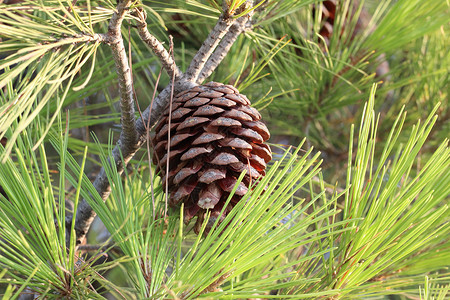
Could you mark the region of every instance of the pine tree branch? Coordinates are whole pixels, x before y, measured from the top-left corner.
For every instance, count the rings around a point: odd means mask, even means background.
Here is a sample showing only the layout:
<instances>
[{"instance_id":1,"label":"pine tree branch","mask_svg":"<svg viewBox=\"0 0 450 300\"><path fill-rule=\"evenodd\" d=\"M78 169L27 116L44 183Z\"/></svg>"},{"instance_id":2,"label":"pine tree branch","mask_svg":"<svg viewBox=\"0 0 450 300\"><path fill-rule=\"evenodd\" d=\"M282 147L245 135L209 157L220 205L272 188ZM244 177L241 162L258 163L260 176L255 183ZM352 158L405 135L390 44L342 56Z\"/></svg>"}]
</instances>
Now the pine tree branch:
<instances>
[{"instance_id":1,"label":"pine tree branch","mask_svg":"<svg viewBox=\"0 0 450 300\"><path fill-rule=\"evenodd\" d=\"M121 32L121 26L126 13L132 1L120 1L117 7L117 13L114 13L108 28L108 35L110 38L110 45L115 63L119 86L120 98L122 131L121 136L124 146L136 144L137 136L135 121L134 96L133 91L133 81L129 64Z\"/></svg>"},{"instance_id":2,"label":"pine tree branch","mask_svg":"<svg viewBox=\"0 0 450 300\"><path fill-rule=\"evenodd\" d=\"M150 124L150 128L154 125L161 115L170 99L171 89L171 85L169 85L155 98L151 113L150 112L150 106L142 113L143 117L138 119L136 123L136 127L138 138L132 147L123 144L122 135L111 154L118 172L120 174L123 172L124 168L142 145L146 142L147 132L147 124ZM76 244L79 245L84 238L96 214L89 205L87 201L83 199L78 206L75 225L76 239ZM97 176L93 184L103 201L106 201L111 191L111 187L104 168L101 168L100 172ZM175 83L174 92L175 94L184 90L194 87L194 83L184 80L180 80ZM67 220L67 225L71 224L71 218ZM110 158L107 162L110 163ZM67 236L70 240L70 235Z\"/></svg>"},{"instance_id":3,"label":"pine tree branch","mask_svg":"<svg viewBox=\"0 0 450 300\"><path fill-rule=\"evenodd\" d=\"M131 14L137 18L138 23L137 27L139 35L144 42L152 49L155 54L160 60L164 68L168 74L170 78L175 77L173 78L177 79L181 77L182 73L176 65L175 61L172 58L159 40L151 34L149 32L147 28L146 17L145 11L141 8L135 8Z\"/></svg>"},{"instance_id":4,"label":"pine tree branch","mask_svg":"<svg viewBox=\"0 0 450 300\"><path fill-rule=\"evenodd\" d=\"M196 81L197 83L201 83L208 77L212 74L212 73L222 61L228 53L232 46L239 36L245 29L246 26L250 24L248 15L238 18L236 21L229 29L229 30L226 34L222 39L220 43L205 64L198 77Z\"/></svg>"},{"instance_id":5,"label":"pine tree branch","mask_svg":"<svg viewBox=\"0 0 450 300\"><path fill-rule=\"evenodd\" d=\"M133 88L133 81L121 32L121 25L130 6L133 1L119 1L115 12L111 18L108 28L107 37L108 43L111 48L118 77L120 98L122 131L118 142L112 154L115 162L115 166L119 173L123 172L124 165L120 158L120 153L134 153L139 149L137 144L138 136L136 128ZM89 229L92 222L96 214L84 198L78 206L75 224L76 240L76 245L79 245ZM104 168L102 168L94 183L95 188L105 202L110 192L110 186L108 182ZM67 234L66 240L67 246L70 241L70 234ZM66 221L71 224L73 218L69 217ZM125 164L130 160L132 156L125 160ZM68 230L72 226L67 226Z\"/></svg>"},{"instance_id":6,"label":"pine tree branch","mask_svg":"<svg viewBox=\"0 0 450 300\"><path fill-rule=\"evenodd\" d=\"M206 39L192 60L190 65L185 74L185 79L189 81L197 81L197 78L204 67L208 59L211 55L221 40L225 35L228 31L235 20L231 18L228 14L224 13L219 17L219 19L215 26Z\"/></svg>"}]
</instances>

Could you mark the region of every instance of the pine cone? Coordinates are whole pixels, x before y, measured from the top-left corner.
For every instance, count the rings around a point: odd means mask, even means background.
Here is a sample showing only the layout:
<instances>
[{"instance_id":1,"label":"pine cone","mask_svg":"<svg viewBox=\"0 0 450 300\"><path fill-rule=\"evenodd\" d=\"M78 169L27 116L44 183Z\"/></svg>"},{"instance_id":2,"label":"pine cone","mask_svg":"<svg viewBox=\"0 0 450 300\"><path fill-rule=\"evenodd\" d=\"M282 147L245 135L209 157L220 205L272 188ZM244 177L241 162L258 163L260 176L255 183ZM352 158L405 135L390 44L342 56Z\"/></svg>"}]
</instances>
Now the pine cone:
<instances>
[{"instance_id":1,"label":"pine cone","mask_svg":"<svg viewBox=\"0 0 450 300\"><path fill-rule=\"evenodd\" d=\"M264 143L270 136L268 129L260 120L261 116L257 110L250 106L250 101L233 86L212 82L205 85L194 87L175 96L172 103L172 110L170 124L170 151L168 155L169 107L167 107L160 120L155 127L155 133L150 140L154 148L153 162L161 173L164 186L168 175L169 206L175 207L184 202L184 222L188 224L193 217L197 215L197 222L195 228L197 233L203 222L206 210L210 210L211 214L207 228L207 232L219 215L222 220L225 216L247 191L250 184L265 174L266 165L271 159L271 149ZM229 205L224 211L224 215L220 215L222 209L239 176L244 169L248 171L236 191ZM169 157L169 171L166 170L166 164Z\"/></svg>"}]
</instances>

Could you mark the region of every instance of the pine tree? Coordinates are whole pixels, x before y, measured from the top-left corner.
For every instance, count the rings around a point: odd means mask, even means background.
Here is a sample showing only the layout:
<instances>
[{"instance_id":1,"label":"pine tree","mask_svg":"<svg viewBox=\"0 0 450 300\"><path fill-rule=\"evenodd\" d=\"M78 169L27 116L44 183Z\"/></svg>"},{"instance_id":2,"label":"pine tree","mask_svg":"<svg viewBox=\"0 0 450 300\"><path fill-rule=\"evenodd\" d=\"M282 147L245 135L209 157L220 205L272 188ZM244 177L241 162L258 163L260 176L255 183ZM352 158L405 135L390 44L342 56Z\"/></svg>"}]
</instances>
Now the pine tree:
<instances>
[{"instance_id":1,"label":"pine tree","mask_svg":"<svg viewBox=\"0 0 450 300\"><path fill-rule=\"evenodd\" d=\"M445 299L449 294L450 229L449 222L450 163L448 109L448 3L439 0L357 1L268 1L232 0L166 1L34 1L0 1L0 293L4 298L157 299L262 299L266 298L297 299Z\"/></svg>"}]
</instances>

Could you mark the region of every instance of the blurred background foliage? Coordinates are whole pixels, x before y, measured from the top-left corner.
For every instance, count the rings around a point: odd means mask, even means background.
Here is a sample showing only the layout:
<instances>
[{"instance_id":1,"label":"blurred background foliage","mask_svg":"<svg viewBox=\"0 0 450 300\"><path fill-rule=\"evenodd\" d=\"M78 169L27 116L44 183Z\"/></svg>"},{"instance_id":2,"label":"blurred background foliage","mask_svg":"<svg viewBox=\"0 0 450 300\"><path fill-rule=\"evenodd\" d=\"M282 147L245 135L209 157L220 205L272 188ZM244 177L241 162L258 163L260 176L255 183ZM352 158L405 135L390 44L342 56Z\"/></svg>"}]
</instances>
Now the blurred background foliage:
<instances>
[{"instance_id":1,"label":"blurred background foliage","mask_svg":"<svg viewBox=\"0 0 450 300\"><path fill-rule=\"evenodd\" d=\"M298 232L309 232L313 237L307 247L293 247L303 239L295 236L284 252L248 269L241 267L235 276L221 278L225 286L202 296L214 298L251 298L250 290L261 297L323 298L344 297L387 299L444 299L448 293L449 266L448 211L448 148L444 149L450 130L448 102L450 57L449 3L442 0L352 1L266 0L256 9L251 26L238 39L223 62L207 81L217 81L236 86L260 111L272 134L270 142L277 153L274 160L284 166L292 154L288 147L302 145L299 155L317 164L322 161L320 173L310 173L290 202L298 211L305 198L310 216L320 215L323 208L330 213L319 222L308 221ZM58 168L62 149L67 148L74 160L73 167L84 162L87 176L92 179L102 163L99 157L119 135L120 125L116 72L109 48L89 38L92 34L106 32L116 1L73 1L47 0L43 1L0 1L0 138L9 139L1 153L3 163L25 150L22 134L26 134L26 143L34 150L46 146L49 173L55 183L46 182L46 187L62 194ZM152 283L154 297L183 297L184 284L200 284L206 287L235 269L217 269L211 274L194 269L188 277L190 266L205 266L193 257L184 265L174 266L173 251L187 253L201 246L193 233L182 238L178 236L183 229L176 220L167 225L181 248L170 248L169 241L155 236L163 227L145 222L149 217L141 209L136 227L122 228L127 215L108 216L113 208L104 206L103 220L114 217L108 229L124 246L111 255L116 258L137 255L125 241L131 241L136 248L145 247L132 238L134 230L149 231L148 238L167 248L170 255L162 257L155 268L164 273L167 268L183 270L184 275L173 273L163 276ZM220 15L221 0L173 0L169 1L142 1L150 32L167 45L171 34L174 39L175 59L183 72ZM155 90L161 91L170 80L163 71L159 86L155 85L162 66L148 47L140 41L131 16L127 16L122 31L132 64L135 91L141 111L149 105ZM140 165L139 172L125 180L131 199L117 191L108 205L130 201L149 204L149 176L147 156L143 148L132 162L133 169ZM145 286L145 278L131 276L126 258L113 262L107 279L126 287L115 296L153 295L137 288ZM377 187L386 190L386 210L399 195L407 194L389 215L397 221L372 236L359 219L373 216L385 209L374 204ZM392 251L380 245L402 252L401 240L427 241L405 255L380 255ZM261 234L291 214L299 221L306 217L292 209L272 216ZM98 221L88 238L90 243L110 242L103 226ZM427 185L420 191L405 184L422 176L431 160L433 168L426 173ZM422 225L415 238L400 224L404 220L408 226ZM64 140L64 147L51 147L66 129L70 134ZM78 181L72 180L66 196L73 200ZM360 208L348 208L350 196L363 201ZM374 256L372 265L363 254L365 247L370 248ZM358 134L349 129L362 122L366 128ZM6 284L1 291L6 295L18 292ZM352 227L342 228L339 221L354 220ZM371 235L374 244L355 249L352 243L366 245ZM437 120L429 118L432 128L422 121L434 114L438 115ZM360 172L363 164L368 168L353 178L351 170ZM422 208L417 201L433 196L434 201L426 200ZM377 145L360 142L365 135ZM371 191L353 189L372 184ZM229 256L221 262L230 266L233 257ZM206 279L198 283L192 278L195 274ZM100 276L92 276L113 291ZM402 131L393 125L396 119L402 124ZM200 296L199 289L185 298ZM135 259L130 264L138 270L139 265ZM6 266L0 277L8 278ZM427 133L419 133L417 128L427 128ZM360 154L361 164L352 163ZM414 217L408 215L408 209L418 214ZM378 84L375 97L371 86ZM370 116L372 107L379 117ZM43 155L37 155L36 162L41 162ZM230 233L229 242L238 238ZM205 257L218 258L213 252ZM371 224L381 226L380 219ZM372 106L364 107L369 98ZM301 179L287 176L288 181ZM397 137L392 140L392 128ZM90 151L84 155L86 145Z\"/></svg>"}]
</instances>

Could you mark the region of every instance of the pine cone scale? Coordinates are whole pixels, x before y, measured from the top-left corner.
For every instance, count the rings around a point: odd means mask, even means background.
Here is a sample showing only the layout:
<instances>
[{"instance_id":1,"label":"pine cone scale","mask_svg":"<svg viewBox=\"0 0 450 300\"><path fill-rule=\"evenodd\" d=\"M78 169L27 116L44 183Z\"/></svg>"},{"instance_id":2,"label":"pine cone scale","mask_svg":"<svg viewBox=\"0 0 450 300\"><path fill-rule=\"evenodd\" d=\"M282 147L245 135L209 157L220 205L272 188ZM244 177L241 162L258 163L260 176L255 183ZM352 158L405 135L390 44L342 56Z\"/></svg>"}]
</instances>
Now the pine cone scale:
<instances>
[{"instance_id":1,"label":"pine cone scale","mask_svg":"<svg viewBox=\"0 0 450 300\"><path fill-rule=\"evenodd\" d=\"M219 117L211 122L210 125L213 126L224 126L228 127L235 126L239 126L243 125L238 121L230 118L223 117Z\"/></svg>"},{"instance_id":2,"label":"pine cone scale","mask_svg":"<svg viewBox=\"0 0 450 300\"><path fill-rule=\"evenodd\" d=\"M232 101L232 100L221 97L222 98L216 98L212 100L209 103L216 106L228 108L232 107L236 105L236 102Z\"/></svg>"},{"instance_id":3,"label":"pine cone scale","mask_svg":"<svg viewBox=\"0 0 450 300\"><path fill-rule=\"evenodd\" d=\"M211 142L225 138L225 136L221 134L205 132L206 133L203 133L191 143L194 145L196 145L206 143L211 143Z\"/></svg>"},{"instance_id":4,"label":"pine cone scale","mask_svg":"<svg viewBox=\"0 0 450 300\"><path fill-rule=\"evenodd\" d=\"M209 184L215 181L226 178L226 172L225 170L213 169L209 169L201 173L199 178L198 181L207 184Z\"/></svg>"},{"instance_id":5,"label":"pine cone scale","mask_svg":"<svg viewBox=\"0 0 450 300\"><path fill-rule=\"evenodd\" d=\"M242 105L250 105L245 101L246 100L234 94L226 94L225 97L226 98L231 100Z\"/></svg>"},{"instance_id":6,"label":"pine cone scale","mask_svg":"<svg viewBox=\"0 0 450 300\"><path fill-rule=\"evenodd\" d=\"M200 124L210 121L210 119L203 117L188 117L187 119L180 124L177 128L177 132L187 128L193 127Z\"/></svg>"},{"instance_id":7,"label":"pine cone scale","mask_svg":"<svg viewBox=\"0 0 450 300\"><path fill-rule=\"evenodd\" d=\"M219 202L222 195L222 189L221 189L214 183L210 183L212 184L207 185L207 187L201 191L199 197L198 206L204 209L209 209L214 208L215 205Z\"/></svg>"},{"instance_id":8,"label":"pine cone scale","mask_svg":"<svg viewBox=\"0 0 450 300\"><path fill-rule=\"evenodd\" d=\"M192 159L202 154L209 153L214 150L212 146L207 146L205 147L198 147L192 148L190 149L181 156L180 160L183 161Z\"/></svg>"},{"instance_id":9,"label":"pine cone scale","mask_svg":"<svg viewBox=\"0 0 450 300\"><path fill-rule=\"evenodd\" d=\"M220 92L214 91L206 91L202 92L198 95L199 97L214 98L218 98L223 96L224 94Z\"/></svg>"},{"instance_id":10,"label":"pine cone scale","mask_svg":"<svg viewBox=\"0 0 450 300\"><path fill-rule=\"evenodd\" d=\"M223 110L222 108L210 105L204 105L197 109L193 115L194 116L209 116L224 112L224 108Z\"/></svg>"},{"instance_id":11,"label":"pine cone scale","mask_svg":"<svg viewBox=\"0 0 450 300\"><path fill-rule=\"evenodd\" d=\"M231 118L240 121L252 121L253 119L252 117L244 112L237 110L234 109L232 110L227 111L221 115L224 117Z\"/></svg>"},{"instance_id":12,"label":"pine cone scale","mask_svg":"<svg viewBox=\"0 0 450 300\"><path fill-rule=\"evenodd\" d=\"M197 97L187 101L184 106L188 108L201 106L210 102L211 100L212 99L208 98Z\"/></svg>"},{"instance_id":13,"label":"pine cone scale","mask_svg":"<svg viewBox=\"0 0 450 300\"><path fill-rule=\"evenodd\" d=\"M244 137L249 139L258 143L263 143L264 140L261 135L257 132L251 129L247 128L232 128L230 131L238 136Z\"/></svg>"},{"instance_id":14,"label":"pine cone scale","mask_svg":"<svg viewBox=\"0 0 450 300\"><path fill-rule=\"evenodd\" d=\"M235 137L237 138L226 138L220 141L219 144L223 147L228 147L242 149L252 150L252 146L249 143L242 139Z\"/></svg>"}]
</instances>

